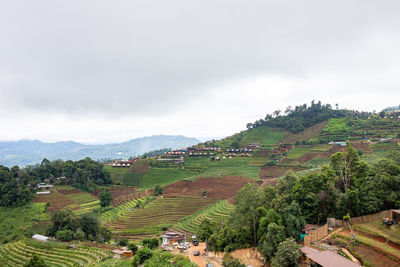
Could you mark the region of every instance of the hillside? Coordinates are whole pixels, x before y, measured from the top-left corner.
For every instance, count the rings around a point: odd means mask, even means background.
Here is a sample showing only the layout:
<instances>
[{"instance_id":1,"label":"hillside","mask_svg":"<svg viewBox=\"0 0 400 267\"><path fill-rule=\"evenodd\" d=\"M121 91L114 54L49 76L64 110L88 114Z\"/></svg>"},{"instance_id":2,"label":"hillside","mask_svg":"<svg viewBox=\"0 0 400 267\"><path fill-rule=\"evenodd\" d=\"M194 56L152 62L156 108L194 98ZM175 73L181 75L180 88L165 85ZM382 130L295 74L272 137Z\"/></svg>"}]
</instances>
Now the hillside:
<instances>
[{"instance_id":1,"label":"hillside","mask_svg":"<svg viewBox=\"0 0 400 267\"><path fill-rule=\"evenodd\" d=\"M65 160L78 160L87 157L89 157L95 160L104 159L127 158L139 155L151 151L166 148L174 149L188 146L196 144L200 142L198 139L181 136L156 135L158 136L153 136L134 139L126 142L102 145L87 145L70 141L66 142L47 143L36 140L26 140L6 142L0 142L0 165L9 166L24 166L39 163L45 158L52 160L60 159Z\"/></svg>"}]
</instances>

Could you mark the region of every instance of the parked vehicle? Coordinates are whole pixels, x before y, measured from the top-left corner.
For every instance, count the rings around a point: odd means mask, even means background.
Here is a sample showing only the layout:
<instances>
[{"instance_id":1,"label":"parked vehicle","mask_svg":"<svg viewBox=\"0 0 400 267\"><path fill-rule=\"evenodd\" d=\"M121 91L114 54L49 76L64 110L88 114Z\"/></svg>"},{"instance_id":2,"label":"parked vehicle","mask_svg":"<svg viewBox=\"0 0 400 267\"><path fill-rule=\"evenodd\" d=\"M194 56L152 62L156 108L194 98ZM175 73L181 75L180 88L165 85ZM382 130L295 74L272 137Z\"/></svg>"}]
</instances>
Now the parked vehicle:
<instances>
[{"instance_id":1,"label":"parked vehicle","mask_svg":"<svg viewBox=\"0 0 400 267\"><path fill-rule=\"evenodd\" d=\"M193 252L195 253L192 255L196 256L199 256L200 254L201 253L197 250Z\"/></svg>"},{"instance_id":2,"label":"parked vehicle","mask_svg":"<svg viewBox=\"0 0 400 267\"><path fill-rule=\"evenodd\" d=\"M200 243L196 240L193 240L192 242L194 246L198 246L199 244Z\"/></svg>"}]
</instances>

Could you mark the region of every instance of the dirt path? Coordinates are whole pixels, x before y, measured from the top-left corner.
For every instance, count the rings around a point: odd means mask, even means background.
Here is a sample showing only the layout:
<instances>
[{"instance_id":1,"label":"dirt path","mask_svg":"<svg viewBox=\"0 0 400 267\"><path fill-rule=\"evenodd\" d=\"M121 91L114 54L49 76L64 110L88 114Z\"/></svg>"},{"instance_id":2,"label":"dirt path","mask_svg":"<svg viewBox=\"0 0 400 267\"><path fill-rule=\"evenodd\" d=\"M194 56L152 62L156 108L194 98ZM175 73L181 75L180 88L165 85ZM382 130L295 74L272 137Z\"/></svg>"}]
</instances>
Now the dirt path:
<instances>
[{"instance_id":1,"label":"dirt path","mask_svg":"<svg viewBox=\"0 0 400 267\"><path fill-rule=\"evenodd\" d=\"M204 254L206 246L205 243L199 243L199 245L194 247L192 243L190 247L188 250L188 256L191 261L201 267L205 266L207 262L206 261L202 256ZM194 256L194 251L195 251L198 250L200 251L200 255L198 256Z\"/></svg>"}]
</instances>

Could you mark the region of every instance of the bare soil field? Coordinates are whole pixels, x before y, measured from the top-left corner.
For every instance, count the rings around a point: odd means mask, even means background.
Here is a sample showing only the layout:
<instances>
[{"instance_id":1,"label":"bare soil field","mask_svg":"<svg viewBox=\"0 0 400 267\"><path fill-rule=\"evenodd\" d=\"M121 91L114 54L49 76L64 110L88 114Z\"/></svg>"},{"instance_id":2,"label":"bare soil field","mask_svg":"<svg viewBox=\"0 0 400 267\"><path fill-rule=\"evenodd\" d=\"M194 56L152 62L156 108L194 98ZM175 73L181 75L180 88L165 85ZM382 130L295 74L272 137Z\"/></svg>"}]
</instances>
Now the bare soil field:
<instances>
[{"instance_id":1,"label":"bare soil field","mask_svg":"<svg viewBox=\"0 0 400 267\"><path fill-rule=\"evenodd\" d=\"M193 181L189 181L183 180L165 187L163 195L166 197L183 196L194 196L201 197L203 191L207 191L207 198L220 199L228 199L235 196L238 190L248 183L256 182L254 180L247 178L239 176L227 176L222 178L200 178Z\"/></svg>"},{"instance_id":2,"label":"bare soil field","mask_svg":"<svg viewBox=\"0 0 400 267\"><path fill-rule=\"evenodd\" d=\"M389 267L400 266L400 263L393 260L381 253L367 246L360 244L360 245L354 248L353 250L357 253L365 260L369 262L374 266L387 266Z\"/></svg>"},{"instance_id":3,"label":"bare soil field","mask_svg":"<svg viewBox=\"0 0 400 267\"><path fill-rule=\"evenodd\" d=\"M284 166L263 166L265 167L261 167L259 173L259 178L262 179L266 179L277 178L285 174L287 171L292 170L295 172L307 169L305 168L300 167Z\"/></svg>"},{"instance_id":4,"label":"bare soil field","mask_svg":"<svg viewBox=\"0 0 400 267\"><path fill-rule=\"evenodd\" d=\"M144 191L143 192L139 191L134 187L124 186L126 187L114 188L108 188L111 194L113 199L111 203L111 206L115 207L121 205L134 199L149 195L148 192ZM102 189L91 194L97 198L99 198L100 192L101 194Z\"/></svg>"},{"instance_id":5,"label":"bare soil field","mask_svg":"<svg viewBox=\"0 0 400 267\"><path fill-rule=\"evenodd\" d=\"M55 189L52 189L50 194L35 195L35 197L32 202L39 203L45 203L49 202L51 204L50 205L47 210L51 213L53 213L58 210L66 207L66 206L74 204L74 202L69 198L60 193Z\"/></svg>"}]
</instances>

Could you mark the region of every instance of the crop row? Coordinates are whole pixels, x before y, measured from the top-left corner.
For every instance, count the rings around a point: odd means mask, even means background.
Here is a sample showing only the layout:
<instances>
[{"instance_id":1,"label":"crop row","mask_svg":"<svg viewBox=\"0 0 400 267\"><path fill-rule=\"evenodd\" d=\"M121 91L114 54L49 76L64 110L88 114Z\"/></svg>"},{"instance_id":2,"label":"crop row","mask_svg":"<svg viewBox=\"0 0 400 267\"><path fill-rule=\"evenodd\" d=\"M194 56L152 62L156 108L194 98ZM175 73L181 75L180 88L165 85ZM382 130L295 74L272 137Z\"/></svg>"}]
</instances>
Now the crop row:
<instances>
[{"instance_id":1,"label":"crop row","mask_svg":"<svg viewBox=\"0 0 400 267\"><path fill-rule=\"evenodd\" d=\"M83 248L69 249L64 246L60 246L56 244L48 243L41 243L33 241L17 241L0 247L0 266L22 266L29 260L34 253L41 257L48 266L89 266L101 261L105 258L109 257L113 254L104 250L95 248Z\"/></svg>"},{"instance_id":2,"label":"crop row","mask_svg":"<svg viewBox=\"0 0 400 267\"><path fill-rule=\"evenodd\" d=\"M207 199L190 197L179 197L177 198L158 198L147 205L143 208L135 209L128 214L117 217L115 220L111 221L108 225L112 230L114 232L128 234L148 234L156 231L158 226L162 224L175 224L184 217L194 213L203 207L215 202L211 199Z\"/></svg>"},{"instance_id":3,"label":"crop row","mask_svg":"<svg viewBox=\"0 0 400 267\"><path fill-rule=\"evenodd\" d=\"M138 202L142 200L140 199L134 199L134 200L124 203L124 204L117 207L115 207L105 212L100 216L101 220L105 223L107 223L121 216L124 216L131 212L135 207Z\"/></svg>"},{"instance_id":4,"label":"crop row","mask_svg":"<svg viewBox=\"0 0 400 267\"><path fill-rule=\"evenodd\" d=\"M186 232L195 233L197 232L201 223L204 219L208 219L211 221L215 221L221 218L231 215L234 209L234 205L228 204L226 200L224 200L208 206L194 214L184 218L177 224L173 227L174 229Z\"/></svg>"}]
</instances>

